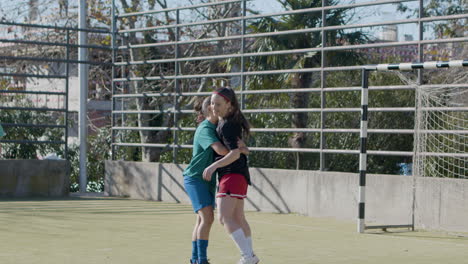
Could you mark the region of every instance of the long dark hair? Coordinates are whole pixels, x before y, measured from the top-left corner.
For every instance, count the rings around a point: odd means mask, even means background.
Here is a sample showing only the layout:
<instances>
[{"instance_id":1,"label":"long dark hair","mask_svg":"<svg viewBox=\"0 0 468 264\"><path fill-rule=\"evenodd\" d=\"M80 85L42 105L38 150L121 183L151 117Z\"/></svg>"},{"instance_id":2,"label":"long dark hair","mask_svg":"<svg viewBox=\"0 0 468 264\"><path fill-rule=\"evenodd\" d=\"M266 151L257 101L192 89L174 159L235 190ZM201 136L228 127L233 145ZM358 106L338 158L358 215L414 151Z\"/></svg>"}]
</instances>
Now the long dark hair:
<instances>
[{"instance_id":1,"label":"long dark hair","mask_svg":"<svg viewBox=\"0 0 468 264\"><path fill-rule=\"evenodd\" d=\"M220 87L222 88L217 88L214 92L214 93L219 95L223 97L223 98L231 103L232 110L231 108L231 110L225 118L226 120L237 123L241 126L243 130L243 134L246 136L250 136L250 124L240 110L239 104L235 93L234 90L228 87Z\"/></svg>"}]
</instances>

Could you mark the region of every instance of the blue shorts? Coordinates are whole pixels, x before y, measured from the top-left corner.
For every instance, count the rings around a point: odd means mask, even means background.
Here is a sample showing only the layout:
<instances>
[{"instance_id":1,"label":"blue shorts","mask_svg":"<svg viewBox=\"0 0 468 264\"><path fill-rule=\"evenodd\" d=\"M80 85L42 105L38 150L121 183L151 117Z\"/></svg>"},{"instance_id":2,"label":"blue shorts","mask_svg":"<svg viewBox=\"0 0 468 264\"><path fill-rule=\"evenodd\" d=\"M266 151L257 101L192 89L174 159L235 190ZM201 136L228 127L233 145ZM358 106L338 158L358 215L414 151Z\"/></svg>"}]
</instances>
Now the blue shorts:
<instances>
[{"instance_id":1,"label":"blue shorts","mask_svg":"<svg viewBox=\"0 0 468 264\"><path fill-rule=\"evenodd\" d=\"M200 209L209 206L215 207L215 194L209 191L209 186L203 180L195 177L184 177L184 186L187 193L192 203L193 209L196 214Z\"/></svg>"}]
</instances>

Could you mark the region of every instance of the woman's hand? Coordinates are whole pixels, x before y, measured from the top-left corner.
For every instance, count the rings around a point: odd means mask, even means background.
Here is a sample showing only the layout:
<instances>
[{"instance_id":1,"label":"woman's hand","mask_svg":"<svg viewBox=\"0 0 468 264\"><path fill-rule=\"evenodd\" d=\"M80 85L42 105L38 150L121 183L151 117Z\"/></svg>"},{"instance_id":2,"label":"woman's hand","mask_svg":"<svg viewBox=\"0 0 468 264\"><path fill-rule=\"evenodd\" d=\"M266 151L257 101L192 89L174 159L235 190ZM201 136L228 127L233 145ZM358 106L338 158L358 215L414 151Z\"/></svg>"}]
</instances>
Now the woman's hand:
<instances>
[{"instance_id":1,"label":"woman's hand","mask_svg":"<svg viewBox=\"0 0 468 264\"><path fill-rule=\"evenodd\" d=\"M211 166L208 167L204 170L203 175L203 179L207 181L211 181L212 176L216 170L216 167L215 167L211 165Z\"/></svg>"},{"instance_id":2,"label":"woman's hand","mask_svg":"<svg viewBox=\"0 0 468 264\"><path fill-rule=\"evenodd\" d=\"M212 176L218 168L222 168L234 162L240 158L241 153L239 148L232 150L225 156L221 159L215 162L206 168L203 172L203 179L207 181L211 181L212 177Z\"/></svg>"},{"instance_id":3,"label":"woman's hand","mask_svg":"<svg viewBox=\"0 0 468 264\"><path fill-rule=\"evenodd\" d=\"M238 139L237 143L239 148L247 147L245 143L242 139L238 138Z\"/></svg>"},{"instance_id":4,"label":"woman's hand","mask_svg":"<svg viewBox=\"0 0 468 264\"><path fill-rule=\"evenodd\" d=\"M238 143L238 147L242 154L246 155L250 155L248 154L250 153L248 148L245 143L242 139L238 138L237 145Z\"/></svg>"}]
</instances>

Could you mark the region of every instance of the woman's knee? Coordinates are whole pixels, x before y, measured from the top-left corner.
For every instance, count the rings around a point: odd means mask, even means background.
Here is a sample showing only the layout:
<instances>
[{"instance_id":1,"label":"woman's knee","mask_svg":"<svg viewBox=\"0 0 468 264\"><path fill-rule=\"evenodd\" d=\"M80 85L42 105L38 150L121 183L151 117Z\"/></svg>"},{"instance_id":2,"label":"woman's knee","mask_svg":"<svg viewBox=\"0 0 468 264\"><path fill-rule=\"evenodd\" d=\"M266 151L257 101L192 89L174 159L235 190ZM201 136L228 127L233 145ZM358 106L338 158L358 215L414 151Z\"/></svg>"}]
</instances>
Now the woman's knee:
<instances>
[{"instance_id":1,"label":"woman's knee","mask_svg":"<svg viewBox=\"0 0 468 264\"><path fill-rule=\"evenodd\" d=\"M212 225L214 221L214 214L209 214L205 215L205 216L202 221L203 221L203 223L208 225Z\"/></svg>"},{"instance_id":2,"label":"woman's knee","mask_svg":"<svg viewBox=\"0 0 468 264\"><path fill-rule=\"evenodd\" d=\"M243 210L236 209L233 214L233 216L236 220L240 222L245 221L245 214Z\"/></svg>"},{"instance_id":3,"label":"woman's knee","mask_svg":"<svg viewBox=\"0 0 468 264\"><path fill-rule=\"evenodd\" d=\"M220 212L218 216L218 219L221 224L221 225L225 225L227 222L228 224L235 221L234 215L232 214L231 214Z\"/></svg>"},{"instance_id":4,"label":"woman's knee","mask_svg":"<svg viewBox=\"0 0 468 264\"><path fill-rule=\"evenodd\" d=\"M218 218L219 222L223 225L228 224L233 221L235 221L234 216L234 210L236 206L237 199L229 197L224 197L222 198L218 198Z\"/></svg>"},{"instance_id":5,"label":"woman's knee","mask_svg":"<svg viewBox=\"0 0 468 264\"><path fill-rule=\"evenodd\" d=\"M205 225L207 224L211 225L214 221L214 213L212 207L206 207L202 209L201 209L198 214L199 215L200 223Z\"/></svg>"},{"instance_id":6,"label":"woman's knee","mask_svg":"<svg viewBox=\"0 0 468 264\"><path fill-rule=\"evenodd\" d=\"M233 214L225 214L221 213L218 215L218 219L219 221L222 225L236 223L237 221L236 216Z\"/></svg>"},{"instance_id":7,"label":"woman's knee","mask_svg":"<svg viewBox=\"0 0 468 264\"><path fill-rule=\"evenodd\" d=\"M222 214L218 214L217 218L220 224L223 225L224 225L224 216Z\"/></svg>"}]
</instances>

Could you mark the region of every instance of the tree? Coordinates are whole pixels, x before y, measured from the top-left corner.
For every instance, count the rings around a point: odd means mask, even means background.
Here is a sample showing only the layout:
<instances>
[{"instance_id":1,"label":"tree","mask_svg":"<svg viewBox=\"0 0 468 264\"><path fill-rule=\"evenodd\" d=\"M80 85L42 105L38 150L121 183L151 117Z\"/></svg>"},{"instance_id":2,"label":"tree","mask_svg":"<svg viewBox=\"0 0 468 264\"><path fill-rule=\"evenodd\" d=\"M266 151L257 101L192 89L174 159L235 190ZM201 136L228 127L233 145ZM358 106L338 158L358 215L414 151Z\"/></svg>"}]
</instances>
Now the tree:
<instances>
[{"instance_id":1,"label":"tree","mask_svg":"<svg viewBox=\"0 0 468 264\"><path fill-rule=\"evenodd\" d=\"M78 15L76 1L69 7L68 0L30 0L25 3L18 3L0 6L2 15L2 20L14 22L31 23L72 27L77 25L77 19ZM36 159L54 153L63 158L65 156L63 145L57 144L30 144L2 143L4 157L10 159ZM109 146L103 133L108 131L101 132L94 135L89 135L88 162L89 182L97 182L104 177L104 161L109 155ZM42 111L0 110L0 123L22 124L61 125L65 124L63 115ZM5 126L7 133L5 140L58 141L64 141L64 132L63 128L33 127L14 126ZM64 75L65 63L8 59L3 59L0 65L9 71L16 73ZM34 28L23 26L9 26L5 38L9 39L30 40L47 42L66 43L66 30ZM66 59L66 47L49 46L26 44L19 44L2 48L2 55L57 59ZM99 94L102 99L110 95L111 71L109 66L90 67L89 95ZM54 99L58 97L42 95L27 96L23 94L18 95L8 93L0 95L0 106L6 106L42 108L46 106L48 99ZM88 21L90 27L110 28L110 9L107 0L93 0L90 7L92 11ZM23 90L37 82L37 78L11 77L1 77L0 82L0 90ZM76 145L69 144L68 158L72 164L71 171L72 184L77 181L78 169L78 149ZM90 60L107 62L111 60L110 51L91 50L90 55ZM110 44L109 39L100 34L89 33L89 43L106 45ZM50 78L46 89L63 91L63 82L56 82ZM78 35L76 31L70 31L70 43L76 44ZM72 47L70 51L70 59L77 59L77 49ZM48 106L52 108L63 108L63 102L59 105ZM52 12L57 7L61 12ZM70 117L69 126L74 122ZM103 88L98 92L98 87ZM70 68L74 69L72 64Z\"/></svg>"},{"instance_id":2,"label":"tree","mask_svg":"<svg viewBox=\"0 0 468 264\"><path fill-rule=\"evenodd\" d=\"M224 67L217 60L196 62L190 61L178 62L179 72L175 72L176 68L174 64L168 63L140 65L133 65L121 73L123 77L128 73L129 77L158 76L172 76L178 74L188 75L193 74L208 73L224 71ZM193 87L197 87L197 91L201 91L213 84L207 77L200 80L164 80L148 82L133 81L129 83L131 93L158 92L172 92L193 91ZM189 108L193 102L192 98L184 98L175 103L173 97L144 98L135 99L134 105L139 111L155 109L164 110L175 110L181 105ZM153 48L129 49L127 53L121 56L124 61L131 61L174 58L175 50L165 47ZM126 42L131 43L156 43L164 41L175 42L177 33L172 27L159 31L142 31L143 38L139 38L136 33L129 33ZM131 28L136 28L140 26L150 27L158 25L172 25L176 19L173 12L166 11L159 16L139 18L131 17L123 20L121 25ZM189 57L214 52L221 55L231 45L224 45L220 40L216 45L206 44L190 44L179 47L179 57ZM210 36L224 36L227 29L219 24L210 24L201 27L189 28L182 28L179 32L180 36L191 39L198 39ZM171 127L175 125L173 115L176 113L162 113L160 114L138 114L136 121L139 127L148 127L152 126L165 127ZM141 143L171 143L171 132L166 130L160 131L144 131L139 131ZM195 13L195 19L199 17L207 20L224 18L230 15L235 9L234 5L216 6L205 13L201 12ZM159 161L165 150L161 148L142 147L142 161ZM130 5L126 0L121 0L122 7L127 12L136 12L144 6L142 1L132 1ZM148 1L145 8L152 10L157 8L168 9L168 4L166 0ZM177 84L179 91L174 91Z\"/></svg>"},{"instance_id":3,"label":"tree","mask_svg":"<svg viewBox=\"0 0 468 264\"><path fill-rule=\"evenodd\" d=\"M468 4L466 0L429 0L424 3L423 12L423 17L432 17L453 15L462 14L466 13L467 7L468 9ZM425 23L425 31L432 29L434 33L437 38L448 37L462 37L466 29L466 19L454 19L450 20L439 21L438 23ZM397 10L403 13L414 14L418 14L420 7L412 8L408 4L404 3L399 3Z\"/></svg>"},{"instance_id":4,"label":"tree","mask_svg":"<svg viewBox=\"0 0 468 264\"><path fill-rule=\"evenodd\" d=\"M321 67L321 52L310 52L287 55L255 56L249 63L249 70L288 69L299 69ZM322 44L321 32L310 32L312 33L290 34L258 38L252 45L252 50L259 52L282 50L290 50L312 48L319 48ZM278 18L272 17L263 18L251 24L249 29L254 33L284 31L298 29L321 27L321 16L312 14L294 14L282 16ZM280 76L256 76L250 79L249 85L260 87L264 84L277 83L276 87L306 88L315 86L320 83L320 79L311 72L281 74ZM342 43L356 44L364 41L367 37L361 32L348 33L342 30L336 30L326 32L327 46L338 45ZM326 60L331 65L342 65L357 64L360 60L359 53L344 51L326 52ZM322 7L322 0L285 0L278 2L287 10L293 10ZM309 93L290 93L290 108L307 108L311 105L317 105L317 101L311 102ZM343 25L350 19L346 9L335 9L327 12L327 25ZM293 134L289 139L289 146L296 148L304 148L311 144L306 133L299 132ZM310 124L308 113L291 113L291 124L293 128L306 128ZM308 155L298 154L296 158L296 168L305 168L304 161ZM329 1L329 5L334 5L336 1Z\"/></svg>"}]
</instances>

